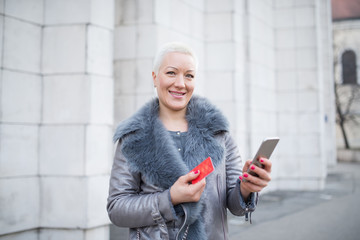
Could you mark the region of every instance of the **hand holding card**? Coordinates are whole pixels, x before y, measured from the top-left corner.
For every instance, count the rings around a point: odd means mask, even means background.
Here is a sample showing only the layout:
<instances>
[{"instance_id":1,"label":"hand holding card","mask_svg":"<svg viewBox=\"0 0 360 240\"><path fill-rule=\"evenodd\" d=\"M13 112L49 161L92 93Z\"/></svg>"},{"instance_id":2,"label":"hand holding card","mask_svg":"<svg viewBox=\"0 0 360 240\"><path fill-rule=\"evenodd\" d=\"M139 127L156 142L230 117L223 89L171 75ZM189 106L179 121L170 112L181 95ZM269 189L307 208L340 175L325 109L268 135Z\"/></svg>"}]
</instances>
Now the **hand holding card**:
<instances>
[{"instance_id":1,"label":"hand holding card","mask_svg":"<svg viewBox=\"0 0 360 240\"><path fill-rule=\"evenodd\" d=\"M202 162L196 167L191 171L194 172L198 170L200 171L200 173L198 177L196 179L192 180L192 184L194 184L200 181L211 173L214 169L213 164L211 158L212 157L209 157Z\"/></svg>"}]
</instances>

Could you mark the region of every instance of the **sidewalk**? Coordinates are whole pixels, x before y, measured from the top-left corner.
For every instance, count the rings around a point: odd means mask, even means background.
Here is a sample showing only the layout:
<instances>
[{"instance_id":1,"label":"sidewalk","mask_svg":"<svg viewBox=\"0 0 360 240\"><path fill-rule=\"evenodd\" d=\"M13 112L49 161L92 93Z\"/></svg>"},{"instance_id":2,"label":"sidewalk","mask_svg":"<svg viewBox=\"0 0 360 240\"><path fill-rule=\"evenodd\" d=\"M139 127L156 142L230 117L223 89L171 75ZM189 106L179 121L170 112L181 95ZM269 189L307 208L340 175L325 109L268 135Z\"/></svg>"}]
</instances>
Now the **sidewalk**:
<instances>
[{"instance_id":1,"label":"sidewalk","mask_svg":"<svg viewBox=\"0 0 360 240\"><path fill-rule=\"evenodd\" d=\"M288 191L278 191L265 194L260 197L259 203L257 209L252 216L252 226L248 222L244 222L244 218L233 217L230 213L228 216L229 234L231 240L246 239L252 239L281 240L285 239L298 240L309 240L313 239L324 240L355 240L360 239L360 163L338 163L334 169L330 169L327 177L325 189L319 192L309 191L304 192Z\"/></svg>"}]
</instances>

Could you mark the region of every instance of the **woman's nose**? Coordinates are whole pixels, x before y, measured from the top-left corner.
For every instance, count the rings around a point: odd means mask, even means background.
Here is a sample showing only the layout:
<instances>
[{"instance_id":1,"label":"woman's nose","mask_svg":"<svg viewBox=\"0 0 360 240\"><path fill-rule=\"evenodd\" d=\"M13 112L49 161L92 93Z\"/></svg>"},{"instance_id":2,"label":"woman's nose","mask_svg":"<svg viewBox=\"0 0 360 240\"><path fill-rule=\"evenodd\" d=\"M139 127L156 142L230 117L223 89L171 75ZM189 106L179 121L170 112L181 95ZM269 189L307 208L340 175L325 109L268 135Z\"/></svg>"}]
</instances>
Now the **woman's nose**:
<instances>
[{"instance_id":1,"label":"woman's nose","mask_svg":"<svg viewBox=\"0 0 360 240\"><path fill-rule=\"evenodd\" d=\"M178 75L176 78L175 83L174 82L175 87L179 88L183 88L185 87L185 83L184 78L182 75Z\"/></svg>"}]
</instances>

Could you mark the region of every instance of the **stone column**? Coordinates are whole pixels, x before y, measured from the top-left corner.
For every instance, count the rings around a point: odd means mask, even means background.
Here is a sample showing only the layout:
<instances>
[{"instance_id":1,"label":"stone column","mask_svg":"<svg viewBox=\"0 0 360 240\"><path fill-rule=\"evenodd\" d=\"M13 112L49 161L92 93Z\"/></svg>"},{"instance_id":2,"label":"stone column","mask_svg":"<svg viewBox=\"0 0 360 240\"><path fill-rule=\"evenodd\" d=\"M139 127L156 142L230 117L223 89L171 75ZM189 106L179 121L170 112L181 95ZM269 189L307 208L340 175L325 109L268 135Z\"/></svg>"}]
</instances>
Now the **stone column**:
<instances>
[{"instance_id":1,"label":"stone column","mask_svg":"<svg viewBox=\"0 0 360 240\"><path fill-rule=\"evenodd\" d=\"M40 216L41 238L62 239L108 239L108 219L106 211L106 201L108 190L108 176L112 158L113 90L112 66L113 52L113 32L114 4L113 0L100 1L57 1L45 0L42 58L43 90L42 123L39 134L40 139L39 146L40 202L41 200Z\"/></svg>"},{"instance_id":2,"label":"stone column","mask_svg":"<svg viewBox=\"0 0 360 240\"><path fill-rule=\"evenodd\" d=\"M241 22L240 24L235 20L239 20L237 17L237 11L234 11L235 1L205 1L204 30L205 54L204 63L205 69L204 96L208 98L221 109L228 119L233 130L237 129L238 125L237 121L236 106L236 101L242 93L237 93L236 84L237 64L236 60L238 55L238 47L242 47L238 42L239 39L237 34L241 28Z\"/></svg>"},{"instance_id":3,"label":"stone column","mask_svg":"<svg viewBox=\"0 0 360 240\"><path fill-rule=\"evenodd\" d=\"M274 18L273 3L268 1L252 1L248 0L243 2L245 3L244 14L245 18L244 29L245 49L244 53L245 71L243 86L245 95L242 100L246 105L244 109L245 131L247 138L247 146L248 152L244 156L244 160L253 158L263 139L269 137L277 136L278 132L276 120L277 109L276 96L275 60L274 25ZM275 151L272 157L275 161L277 151ZM275 185L271 185L266 191L270 190Z\"/></svg>"},{"instance_id":4,"label":"stone column","mask_svg":"<svg viewBox=\"0 0 360 240\"><path fill-rule=\"evenodd\" d=\"M273 15L272 2L264 1L206 1L205 27L206 55L206 72L205 91L208 97L216 103L224 112L230 121L232 134L239 145L240 151L244 160L250 159L259 146L263 138L276 135L277 130L276 121L276 108L274 66Z\"/></svg>"},{"instance_id":5,"label":"stone column","mask_svg":"<svg viewBox=\"0 0 360 240\"><path fill-rule=\"evenodd\" d=\"M40 206L40 191L38 170L39 148L39 131L41 123L42 97L41 49L43 5L41 1L24 1L20 7L17 1L7 1L1 0L0 5L0 85L0 203L0 237L7 234L35 229L39 226ZM29 239L34 239L37 235L35 230L17 235Z\"/></svg>"},{"instance_id":6,"label":"stone column","mask_svg":"<svg viewBox=\"0 0 360 240\"><path fill-rule=\"evenodd\" d=\"M322 21L330 17L330 8L319 1L297 1L275 1L275 18L276 68L279 135L282 139L279 148L278 166L276 168L278 188L304 189L311 190L321 189L324 185L328 158L334 158L335 154L332 143L325 140L325 136L333 135L326 132L332 130L334 126L332 122L334 118L328 120L332 123L325 123L326 116L333 117L333 109L330 105L335 103L326 102L333 97L331 79L327 72L333 68L328 64L324 65L325 56L332 52L330 43L322 41L328 37L323 35L328 31L322 29L330 25L329 21Z\"/></svg>"},{"instance_id":7,"label":"stone column","mask_svg":"<svg viewBox=\"0 0 360 240\"><path fill-rule=\"evenodd\" d=\"M106 211L109 173L112 158L113 92L113 33L114 5L113 0L90 0L72 1L36 0L22 1L2 0L0 4L1 101L0 152L0 238L23 239L109 239L108 226L109 222Z\"/></svg>"}]
</instances>

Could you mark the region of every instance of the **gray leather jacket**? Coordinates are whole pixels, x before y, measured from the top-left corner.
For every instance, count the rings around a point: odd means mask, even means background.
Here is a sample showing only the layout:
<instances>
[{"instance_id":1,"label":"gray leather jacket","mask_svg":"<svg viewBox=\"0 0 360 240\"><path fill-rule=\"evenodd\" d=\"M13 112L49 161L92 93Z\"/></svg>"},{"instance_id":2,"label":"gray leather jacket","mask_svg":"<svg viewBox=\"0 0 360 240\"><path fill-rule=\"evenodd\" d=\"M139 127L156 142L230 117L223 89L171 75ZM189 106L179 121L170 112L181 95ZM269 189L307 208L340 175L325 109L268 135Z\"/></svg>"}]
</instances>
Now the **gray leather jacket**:
<instances>
[{"instance_id":1,"label":"gray leather jacket","mask_svg":"<svg viewBox=\"0 0 360 240\"><path fill-rule=\"evenodd\" d=\"M194 106L195 118L191 119L192 111L188 110L189 138L188 142L190 147L184 160L179 157L168 133L157 118L157 102L152 102L139 111L134 117L122 123L116 131L115 138L118 142L111 174L107 209L111 220L117 226L130 228L130 239L228 239L227 232L227 208L235 215L241 216L248 212L254 211L257 199L257 194L252 194L247 204L242 198L240 191L240 182L238 178L241 174L242 164L238 149L227 130L227 124L223 119L215 127L211 127L207 124L214 125L214 118L209 122L194 126L193 121L199 122L198 117L199 109L208 112L215 107L211 105L202 106L208 102L196 97L188 107ZM205 158L195 155L197 154L214 156L213 162L216 169L206 178L206 187L199 202L193 204L180 204L183 210L181 214L177 212L171 202L169 189L178 177L185 174ZM204 143L203 139L207 139L206 145L202 145L198 142ZM216 115L211 117L220 118L217 111ZM198 162L192 159L200 159ZM140 124L143 119L147 120Z\"/></svg>"}]
</instances>

